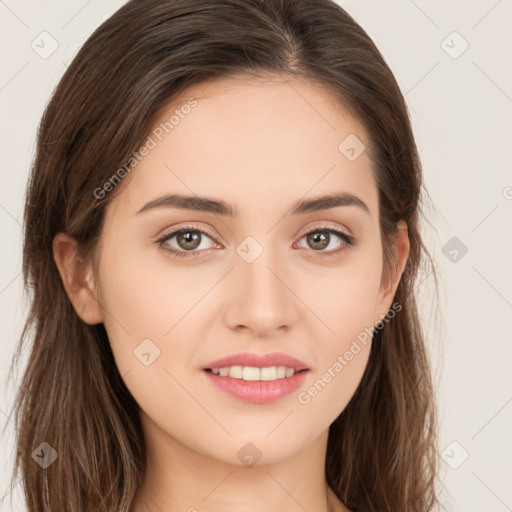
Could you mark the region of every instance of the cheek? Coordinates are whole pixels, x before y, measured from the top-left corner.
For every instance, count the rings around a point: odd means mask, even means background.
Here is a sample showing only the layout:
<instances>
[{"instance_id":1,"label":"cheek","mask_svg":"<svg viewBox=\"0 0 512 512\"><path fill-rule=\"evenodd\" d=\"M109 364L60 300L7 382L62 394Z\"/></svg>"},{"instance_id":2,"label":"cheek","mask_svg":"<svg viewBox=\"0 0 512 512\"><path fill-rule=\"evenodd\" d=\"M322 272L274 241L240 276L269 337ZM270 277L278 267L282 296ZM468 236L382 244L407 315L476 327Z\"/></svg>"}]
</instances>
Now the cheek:
<instances>
[{"instance_id":1,"label":"cheek","mask_svg":"<svg viewBox=\"0 0 512 512\"><path fill-rule=\"evenodd\" d=\"M133 250L125 255L105 247L103 253L104 259L100 274L102 307L106 310L104 324L118 369L133 396L145 407L151 408L151 403L158 410L158 394L154 391L162 388L179 390L179 385L173 381L167 370L177 377L183 383L196 347L191 342L198 325L198 316L205 315L209 302L203 299L219 277L206 270L203 275L175 267L161 254L148 263L147 249Z\"/></svg>"},{"instance_id":2,"label":"cheek","mask_svg":"<svg viewBox=\"0 0 512 512\"><path fill-rule=\"evenodd\" d=\"M340 279L339 289L335 292L325 293L318 306L318 314L323 322L318 324L312 336L316 341L317 364L305 385L297 395L297 401L303 409L314 417L322 418L322 423L328 425L334 421L345 408L357 389L368 363L372 341L373 314L377 291L375 283L378 277L377 273L371 276L368 272L359 274L354 272L348 279Z\"/></svg>"},{"instance_id":3,"label":"cheek","mask_svg":"<svg viewBox=\"0 0 512 512\"><path fill-rule=\"evenodd\" d=\"M102 304L108 312L106 321L116 329L121 326L134 339L150 337L162 338L203 295L210 283L195 279L192 283L191 274L176 268L170 271L172 263L166 261L164 256L155 252L156 256L148 259L147 253L153 249L135 248L127 254L123 254L120 258L113 250L109 260L109 250L104 250L105 258L101 276Z\"/></svg>"},{"instance_id":4,"label":"cheek","mask_svg":"<svg viewBox=\"0 0 512 512\"><path fill-rule=\"evenodd\" d=\"M104 311L104 324L119 371L122 377L132 371L131 378L137 380L141 369L152 369L152 366L145 367L142 360L147 359L147 355L143 357L138 352L138 347L144 349L141 353L150 353L151 360L157 361L161 354L163 332L171 327L172 316L170 305L162 301L155 288L156 276L151 266L144 264L137 250L119 252L116 247L126 247L126 243L117 242L103 248L100 275L100 301ZM140 379L137 386L143 388L151 382L151 372L145 372L149 379ZM165 287L160 283L160 288Z\"/></svg>"},{"instance_id":5,"label":"cheek","mask_svg":"<svg viewBox=\"0 0 512 512\"><path fill-rule=\"evenodd\" d=\"M297 398L299 403L313 414L323 416L327 423L334 421L347 405L357 388L366 368L371 349L374 308L377 299L381 273L380 261L375 251L367 256L359 252L357 264L348 264L330 275L328 279L316 279L317 286L303 291L310 304L314 304L314 312L322 321L315 324L315 332L311 333L311 339L317 340L317 366L309 381Z\"/></svg>"},{"instance_id":6,"label":"cheek","mask_svg":"<svg viewBox=\"0 0 512 512\"><path fill-rule=\"evenodd\" d=\"M337 268L319 269L309 272L306 281L299 275L295 288L314 314L323 321L323 335L319 338L319 331L313 338L326 340L328 346L337 346L356 336L361 331L374 325L374 311L378 296L381 277L381 262L377 251L369 249L364 251L354 252Z\"/></svg>"},{"instance_id":7,"label":"cheek","mask_svg":"<svg viewBox=\"0 0 512 512\"><path fill-rule=\"evenodd\" d=\"M187 339L181 330L188 326L186 313L205 292L187 284L180 282L179 272L175 272L176 279L169 279L169 273L163 274L158 267L143 264L134 250L130 255L117 259L115 264L104 265L101 280L102 304L106 310L104 323L117 368L129 391L141 407L151 417L160 418L163 425L172 417L190 406L190 398L178 384L187 381L186 368L185 362L191 357L187 343L175 343L172 338ZM201 417L194 419L201 424ZM201 411L195 411L199 417Z\"/></svg>"}]
</instances>

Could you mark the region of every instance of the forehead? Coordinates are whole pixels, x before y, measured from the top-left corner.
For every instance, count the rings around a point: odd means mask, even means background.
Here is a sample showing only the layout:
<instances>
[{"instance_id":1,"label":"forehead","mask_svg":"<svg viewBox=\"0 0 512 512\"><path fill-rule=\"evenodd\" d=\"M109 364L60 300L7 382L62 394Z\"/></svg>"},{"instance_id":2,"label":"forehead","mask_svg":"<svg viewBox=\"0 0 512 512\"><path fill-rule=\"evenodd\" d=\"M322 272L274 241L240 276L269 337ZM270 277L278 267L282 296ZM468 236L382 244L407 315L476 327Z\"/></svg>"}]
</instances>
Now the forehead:
<instances>
[{"instance_id":1,"label":"forehead","mask_svg":"<svg viewBox=\"0 0 512 512\"><path fill-rule=\"evenodd\" d=\"M368 151L363 151L353 162L342 152L344 141L354 137L365 143L369 143L362 127L325 88L305 80L241 77L220 79L190 87L159 110L150 135L152 147L131 172L126 188L112 202L127 213L134 214L147 202L159 195L174 192L219 197L236 206L238 211L256 214L271 203L290 204L302 197L344 191L360 197L368 205L372 216L377 215L377 192Z\"/></svg>"}]
</instances>

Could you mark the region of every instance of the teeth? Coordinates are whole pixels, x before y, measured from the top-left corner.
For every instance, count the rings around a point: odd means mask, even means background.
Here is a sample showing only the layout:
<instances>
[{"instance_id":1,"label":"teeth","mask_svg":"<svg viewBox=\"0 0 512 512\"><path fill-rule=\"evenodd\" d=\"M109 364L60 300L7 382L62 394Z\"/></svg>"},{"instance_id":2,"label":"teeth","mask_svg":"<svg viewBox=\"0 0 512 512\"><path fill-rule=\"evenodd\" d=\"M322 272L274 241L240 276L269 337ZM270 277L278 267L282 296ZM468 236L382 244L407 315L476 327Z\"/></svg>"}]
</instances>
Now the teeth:
<instances>
[{"instance_id":1,"label":"teeth","mask_svg":"<svg viewBox=\"0 0 512 512\"><path fill-rule=\"evenodd\" d=\"M267 368L261 368L260 374L261 376L261 380L275 380L277 377L277 368L275 367L269 367ZM293 375L293 371L292 369L292 373Z\"/></svg>"},{"instance_id":2,"label":"teeth","mask_svg":"<svg viewBox=\"0 0 512 512\"><path fill-rule=\"evenodd\" d=\"M233 378L242 379L243 377L243 367L241 366L233 366L229 368L229 377Z\"/></svg>"},{"instance_id":3,"label":"teeth","mask_svg":"<svg viewBox=\"0 0 512 512\"><path fill-rule=\"evenodd\" d=\"M243 380L249 381L256 381L261 380L261 372L260 368L250 367L244 367L242 371L242 376ZM231 369L230 372L231 374Z\"/></svg>"},{"instance_id":4,"label":"teeth","mask_svg":"<svg viewBox=\"0 0 512 512\"><path fill-rule=\"evenodd\" d=\"M267 367L263 368L253 367L231 366L233 367L215 368L211 369L213 374L223 376L228 376L232 378L242 379L248 381L269 381L291 377L295 374L295 369L282 366Z\"/></svg>"}]
</instances>

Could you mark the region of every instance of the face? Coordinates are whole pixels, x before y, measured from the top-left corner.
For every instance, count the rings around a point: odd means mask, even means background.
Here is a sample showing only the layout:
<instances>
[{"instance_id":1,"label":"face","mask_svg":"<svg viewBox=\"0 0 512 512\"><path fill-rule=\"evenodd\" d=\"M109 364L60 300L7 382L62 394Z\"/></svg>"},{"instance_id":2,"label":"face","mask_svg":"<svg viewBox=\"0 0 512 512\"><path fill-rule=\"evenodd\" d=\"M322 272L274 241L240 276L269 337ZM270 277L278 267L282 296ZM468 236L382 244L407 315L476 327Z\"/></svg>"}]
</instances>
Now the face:
<instances>
[{"instance_id":1,"label":"face","mask_svg":"<svg viewBox=\"0 0 512 512\"><path fill-rule=\"evenodd\" d=\"M372 339L366 333L388 312L398 280L385 287L379 225L378 194L368 153L353 143L367 138L361 126L323 89L309 82L232 78L192 87L163 110L140 155L145 154L121 184L108 208L97 254L97 268L93 278L100 318L105 326L119 371L140 408L145 428L212 458L241 465L240 447L250 441L269 463L292 455L319 437L344 409L357 388L367 364ZM231 363L211 364L220 358L241 354L270 355L268 360L235 359ZM314 198L346 194L344 202L307 203ZM276 379L281 371L276 366L295 367L295 376ZM232 376L215 375L216 367L229 367ZM237 365L271 370L240 370L244 379L237 378ZM273 359L274 354L283 354L302 362ZM173 195L187 196L178 203L165 197ZM96 302L80 309L85 318Z\"/></svg>"}]
</instances>

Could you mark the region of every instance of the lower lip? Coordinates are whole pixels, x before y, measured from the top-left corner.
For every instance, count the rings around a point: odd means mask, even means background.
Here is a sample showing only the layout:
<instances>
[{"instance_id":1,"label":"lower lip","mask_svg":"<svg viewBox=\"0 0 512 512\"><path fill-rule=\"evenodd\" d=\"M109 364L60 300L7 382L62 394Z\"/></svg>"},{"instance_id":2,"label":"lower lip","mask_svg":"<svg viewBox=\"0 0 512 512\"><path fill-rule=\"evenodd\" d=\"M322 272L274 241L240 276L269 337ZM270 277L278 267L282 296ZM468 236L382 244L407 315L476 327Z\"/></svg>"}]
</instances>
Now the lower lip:
<instances>
[{"instance_id":1,"label":"lower lip","mask_svg":"<svg viewBox=\"0 0 512 512\"><path fill-rule=\"evenodd\" d=\"M216 375L208 371L204 371L212 383L220 389L233 397L246 402L257 404L265 404L274 402L291 393L302 385L309 370L305 370L297 373L291 377L278 379L273 381L247 381L240 379Z\"/></svg>"}]
</instances>

